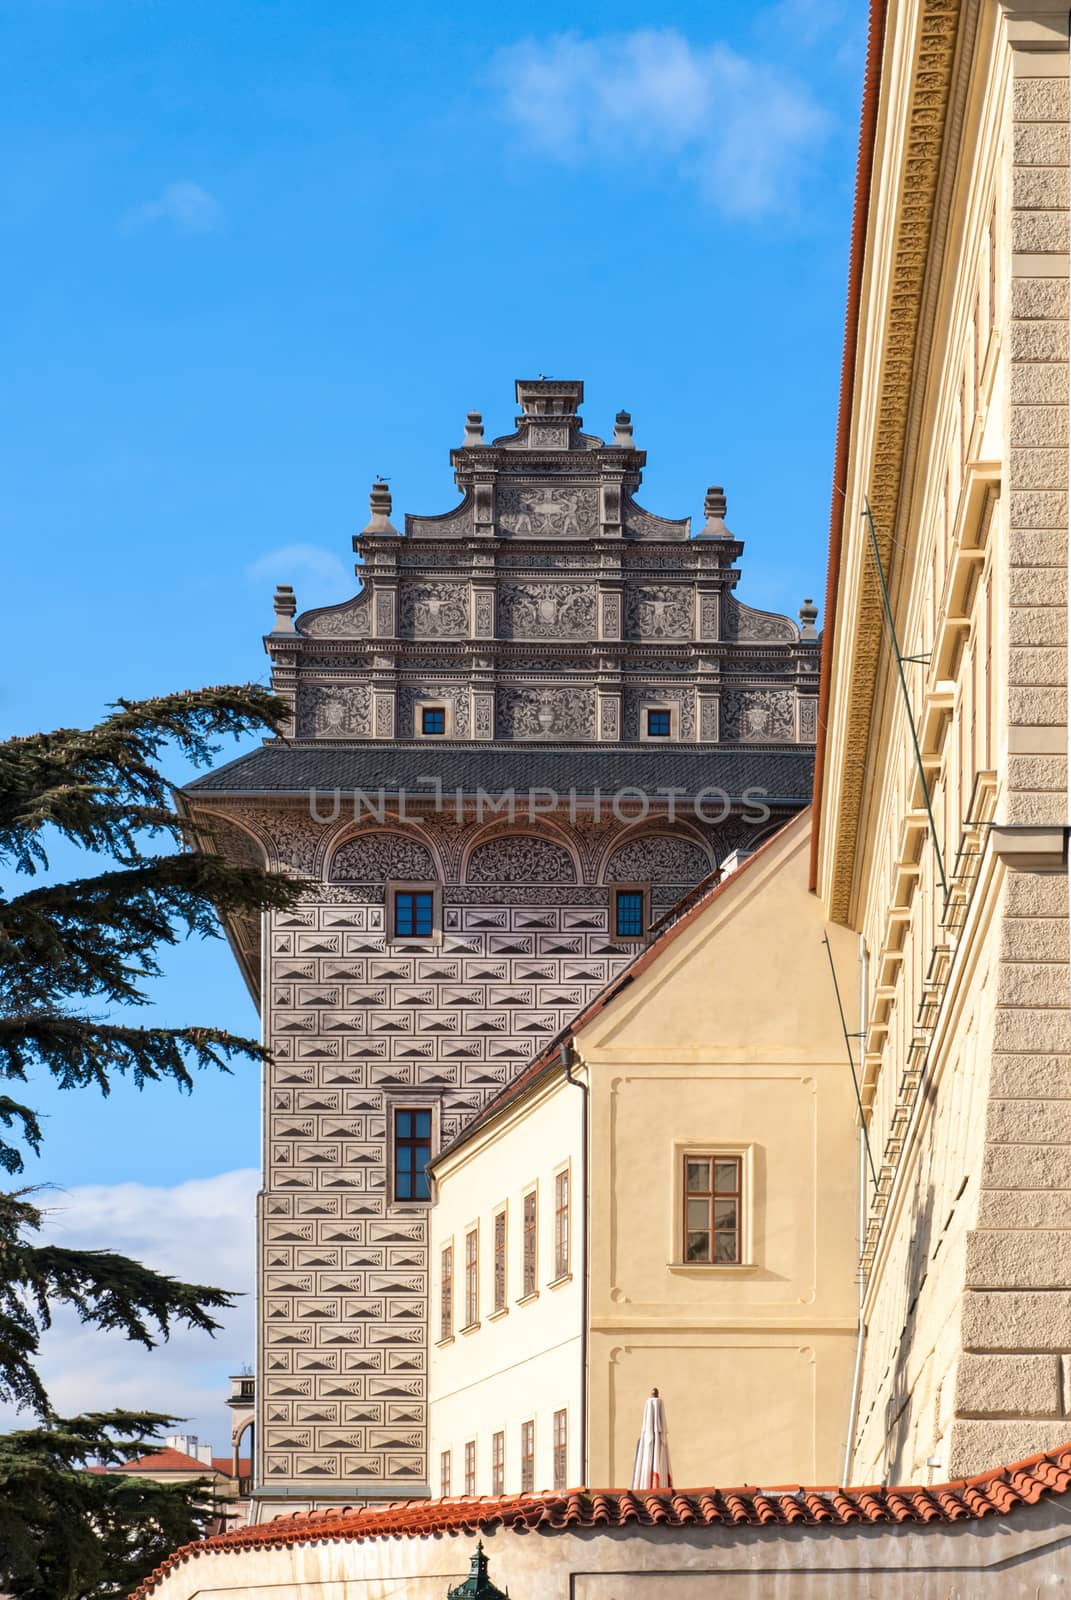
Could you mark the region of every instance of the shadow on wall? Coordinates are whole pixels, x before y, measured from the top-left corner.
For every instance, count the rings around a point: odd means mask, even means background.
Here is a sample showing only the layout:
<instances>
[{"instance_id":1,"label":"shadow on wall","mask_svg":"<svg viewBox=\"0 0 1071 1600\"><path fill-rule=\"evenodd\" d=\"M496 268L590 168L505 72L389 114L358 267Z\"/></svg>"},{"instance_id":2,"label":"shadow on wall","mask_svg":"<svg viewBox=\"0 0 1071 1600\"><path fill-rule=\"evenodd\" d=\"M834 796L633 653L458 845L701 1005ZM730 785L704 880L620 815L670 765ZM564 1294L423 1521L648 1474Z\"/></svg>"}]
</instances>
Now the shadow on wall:
<instances>
[{"instance_id":1,"label":"shadow on wall","mask_svg":"<svg viewBox=\"0 0 1071 1600\"><path fill-rule=\"evenodd\" d=\"M913 1465L912 1440L918 1418L909 1373L912 1355L916 1353L915 1336L918 1304L929 1272L938 1268L931 1260L935 1197L934 1188L919 1171L910 1210L915 1222L906 1260L902 1290L905 1313L892 1371L890 1390L885 1409L885 1468L882 1481L896 1483L909 1481Z\"/></svg>"}]
</instances>

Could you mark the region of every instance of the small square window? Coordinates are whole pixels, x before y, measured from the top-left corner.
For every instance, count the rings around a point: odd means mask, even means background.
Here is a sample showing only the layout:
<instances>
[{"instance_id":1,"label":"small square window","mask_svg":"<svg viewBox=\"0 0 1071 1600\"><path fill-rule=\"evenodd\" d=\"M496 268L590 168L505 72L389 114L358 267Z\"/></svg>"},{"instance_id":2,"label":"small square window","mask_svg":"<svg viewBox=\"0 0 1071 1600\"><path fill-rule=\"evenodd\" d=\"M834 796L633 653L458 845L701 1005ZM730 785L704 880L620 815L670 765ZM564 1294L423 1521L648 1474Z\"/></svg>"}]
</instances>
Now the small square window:
<instances>
[{"instance_id":1,"label":"small square window","mask_svg":"<svg viewBox=\"0 0 1071 1600\"><path fill-rule=\"evenodd\" d=\"M424 735L444 735L446 730L446 713L444 707L426 707L421 707L421 730Z\"/></svg>"},{"instance_id":2,"label":"small square window","mask_svg":"<svg viewBox=\"0 0 1071 1600\"><path fill-rule=\"evenodd\" d=\"M647 737L669 738L671 731L671 712L667 709L648 709L646 713Z\"/></svg>"},{"instance_id":3,"label":"small square window","mask_svg":"<svg viewBox=\"0 0 1071 1600\"><path fill-rule=\"evenodd\" d=\"M398 890L394 899L394 935L398 938L429 938L434 930L434 893L430 890Z\"/></svg>"},{"instance_id":4,"label":"small square window","mask_svg":"<svg viewBox=\"0 0 1071 1600\"><path fill-rule=\"evenodd\" d=\"M742 1157L707 1153L695 1154L684 1155L684 1260L689 1263L724 1264L741 1264L742 1232L743 1164Z\"/></svg>"},{"instance_id":5,"label":"small square window","mask_svg":"<svg viewBox=\"0 0 1071 1600\"><path fill-rule=\"evenodd\" d=\"M614 897L613 931L617 938L637 939L645 936L645 895L643 889L616 889Z\"/></svg>"}]
</instances>

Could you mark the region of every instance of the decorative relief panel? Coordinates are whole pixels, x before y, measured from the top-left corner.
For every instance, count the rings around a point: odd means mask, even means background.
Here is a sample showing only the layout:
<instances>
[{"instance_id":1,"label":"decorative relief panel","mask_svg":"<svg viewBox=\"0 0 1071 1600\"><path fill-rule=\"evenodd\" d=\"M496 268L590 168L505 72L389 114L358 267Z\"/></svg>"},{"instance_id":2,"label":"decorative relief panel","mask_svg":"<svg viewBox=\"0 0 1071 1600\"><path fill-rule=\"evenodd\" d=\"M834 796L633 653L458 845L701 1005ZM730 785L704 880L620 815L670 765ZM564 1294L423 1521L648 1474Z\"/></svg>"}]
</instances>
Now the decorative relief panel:
<instances>
[{"instance_id":1,"label":"decorative relief panel","mask_svg":"<svg viewBox=\"0 0 1071 1600\"><path fill-rule=\"evenodd\" d=\"M799 720L798 735L801 742L811 742L815 740L817 735L817 699L813 696L799 696L798 701Z\"/></svg>"},{"instance_id":2,"label":"decorative relief panel","mask_svg":"<svg viewBox=\"0 0 1071 1600\"><path fill-rule=\"evenodd\" d=\"M418 639L467 636L469 629L468 584L443 582L432 584L411 583L404 586L400 595L400 633L405 637Z\"/></svg>"},{"instance_id":3,"label":"decorative relief panel","mask_svg":"<svg viewBox=\"0 0 1071 1600\"><path fill-rule=\"evenodd\" d=\"M724 598L723 631L725 638L736 641L778 641L795 642L798 636L796 627L788 617L746 606L729 593Z\"/></svg>"},{"instance_id":4,"label":"decorative relief panel","mask_svg":"<svg viewBox=\"0 0 1071 1600\"><path fill-rule=\"evenodd\" d=\"M571 883L577 880L573 861L565 847L549 839L530 835L506 835L497 837L475 847L468 861L466 880L469 884L554 883Z\"/></svg>"},{"instance_id":5,"label":"decorative relief panel","mask_svg":"<svg viewBox=\"0 0 1071 1600\"><path fill-rule=\"evenodd\" d=\"M631 638L658 639L673 638L686 639L691 637L693 626L693 592L690 586L674 584L670 585L629 585L625 608L626 632Z\"/></svg>"},{"instance_id":6,"label":"decorative relief panel","mask_svg":"<svg viewBox=\"0 0 1071 1600\"><path fill-rule=\"evenodd\" d=\"M368 593L363 593L347 603L307 613L299 621L299 630L305 637L320 638L365 638L371 635L371 624L369 598Z\"/></svg>"},{"instance_id":7,"label":"decorative relief panel","mask_svg":"<svg viewBox=\"0 0 1071 1600\"><path fill-rule=\"evenodd\" d=\"M389 638L394 636L395 630L395 594L391 589L375 593L375 631L377 636Z\"/></svg>"},{"instance_id":8,"label":"decorative relief panel","mask_svg":"<svg viewBox=\"0 0 1071 1600\"><path fill-rule=\"evenodd\" d=\"M724 739L746 741L793 740L795 736L794 693L790 690L729 689L724 690L721 699L722 735Z\"/></svg>"},{"instance_id":9,"label":"decorative relief panel","mask_svg":"<svg viewBox=\"0 0 1071 1600\"><path fill-rule=\"evenodd\" d=\"M501 637L519 639L574 638L591 638L595 628L595 596L591 588L572 584L538 584L527 586L505 583L498 591L499 633Z\"/></svg>"},{"instance_id":10,"label":"decorative relief panel","mask_svg":"<svg viewBox=\"0 0 1071 1600\"><path fill-rule=\"evenodd\" d=\"M474 598L474 632L479 637L492 637L495 631L495 596L491 591L484 589L476 590Z\"/></svg>"},{"instance_id":11,"label":"decorative relief panel","mask_svg":"<svg viewBox=\"0 0 1071 1600\"><path fill-rule=\"evenodd\" d=\"M584 740L594 738L594 690L590 688L518 688L499 689L497 697L497 725L500 735L524 739Z\"/></svg>"},{"instance_id":12,"label":"decorative relief panel","mask_svg":"<svg viewBox=\"0 0 1071 1600\"><path fill-rule=\"evenodd\" d=\"M515 536L578 538L589 535L596 529L598 513L596 488L533 484L506 484L499 488L497 498L497 521L502 532Z\"/></svg>"},{"instance_id":13,"label":"decorative relief panel","mask_svg":"<svg viewBox=\"0 0 1071 1600\"><path fill-rule=\"evenodd\" d=\"M299 688L297 707L297 737L302 738L343 738L368 737L371 730L371 691L367 685L303 685Z\"/></svg>"},{"instance_id":14,"label":"decorative relief panel","mask_svg":"<svg viewBox=\"0 0 1071 1600\"><path fill-rule=\"evenodd\" d=\"M699 702L699 738L701 742L708 743L718 742L719 737L719 702L716 696L701 696Z\"/></svg>"},{"instance_id":15,"label":"decorative relief panel","mask_svg":"<svg viewBox=\"0 0 1071 1600\"><path fill-rule=\"evenodd\" d=\"M607 864L604 874L605 882L664 882L676 885L691 885L713 870L714 864L698 841L670 834L647 834L633 838L614 851Z\"/></svg>"},{"instance_id":16,"label":"decorative relief panel","mask_svg":"<svg viewBox=\"0 0 1071 1600\"><path fill-rule=\"evenodd\" d=\"M700 638L704 640L717 640L719 633L719 613L720 609L719 596L714 593L702 593L699 598L700 628Z\"/></svg>"},{"instance_id":17,"label":"decorative relief panel","mask_svg":"<svg viewBox=\"0 0 1071 1600\"><path fill-rule=\"evenodd\" d=\"M379 830L355 836L344 842L334 854L331 864L331 881L382 884L389 880L430 881L438 877L431 853L421 841L404 834Z\"/></svg>"}]
</instances>

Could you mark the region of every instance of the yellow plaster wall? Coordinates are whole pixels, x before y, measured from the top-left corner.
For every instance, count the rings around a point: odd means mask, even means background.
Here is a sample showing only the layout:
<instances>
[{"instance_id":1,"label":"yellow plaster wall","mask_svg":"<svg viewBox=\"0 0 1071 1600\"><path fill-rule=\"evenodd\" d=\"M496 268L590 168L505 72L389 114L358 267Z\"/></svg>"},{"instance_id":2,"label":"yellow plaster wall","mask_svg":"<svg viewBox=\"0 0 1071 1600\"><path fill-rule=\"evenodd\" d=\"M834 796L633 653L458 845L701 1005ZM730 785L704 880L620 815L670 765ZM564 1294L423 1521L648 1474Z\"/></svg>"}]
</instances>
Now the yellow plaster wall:
<instances>
[{"instance_id":1,"label":"yellow plaster wall","mask_svg":"<svg viewBox=\"0 0 1071 1600\"><path fill-rule=\"evenodd\" d=\"M592 1167L601 1178L592 1199L591 1477L594 1482L628 1482L644 1396L658 1385L667 1407L675 1481L679 1484L824 1481L839 1477L844 1450L856 1329L857 1155L854 1097L823 937L827 931L819 904L807 889L808 819L792 823L577 1040L592 1083ZM746 1159L743 1266L683 1266L678 1173L685 1148L738 1149ZM856 942L844 929L828 929L853 1028Z\"/></svg>"}]
</instances>

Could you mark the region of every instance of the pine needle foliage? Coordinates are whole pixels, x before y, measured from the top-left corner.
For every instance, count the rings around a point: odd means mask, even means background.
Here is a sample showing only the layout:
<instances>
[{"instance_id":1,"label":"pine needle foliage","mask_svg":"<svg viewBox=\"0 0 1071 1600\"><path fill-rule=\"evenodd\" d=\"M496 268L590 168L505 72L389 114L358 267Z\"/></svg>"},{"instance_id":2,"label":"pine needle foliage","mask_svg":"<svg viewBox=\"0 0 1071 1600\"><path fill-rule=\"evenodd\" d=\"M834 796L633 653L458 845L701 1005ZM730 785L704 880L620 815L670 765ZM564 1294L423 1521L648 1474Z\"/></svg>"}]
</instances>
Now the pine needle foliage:
<instances>
[{"instance_id":1,"label":"pine needle foliage","mask_svg":"<svg viewBox=\"0 0 1071 1600\"><path fill-rule=\"evenodd\" d=\"M289 708L261 686L247 684L116 703L100 725L0 741L0 865L21 879L11 896L0 895L0 1169L22 1173L27 1148L39 1153L43 1130L27 1087L47 1073L64 1089L92 1087L107 1094L116 1075L130 1078L139 1087L165 1079L189 1091L195 1069L264 1058L259 1043L212 1026L135 1025L121 1013L148 1004L147 986L160 971L160 952L188 937L217 935L220 916L293 906L306 886L293 877L230 863L220 855L191 851L189 831L159 764L168 750L198 767L209 764L219 736L278 730ZM178 1324L212 1334L220 1325L213 1314L234 1304L226 1290L181 1282L109 1249L71 1250L40 1239L44 1213L39 1192L23 1188L0 1194L0 1400L37 1414L38 1426L0 1436L0 1591L21 1600L121 1600L173 1545L195 1536L205 1523L204 1486L171 1486L83 1469L91 1462L120 1462L145 1450L145 1440L176 1419L152 1413L97 1413L69 1419L55 1417L38 1371L40 1339L58 1305L73 1310L84 1326L115 1331L151 1349ZM58 835L104 868L63 882L33 882L49 874L48 842Z\"/></svg>"},{"instance_id":2,"label":"pine needle foliage","mask_svg":"<svg viewBox=\"0 0 1071 1600\"><path fill-rule=\"evenodd\" d=\"M158 1448L157 1437L179 1420L159 1413L116 1411L63 1418L50 1415L41 1426L0 1436L0 1580L13 1600L123 1600L174 1548L203 1536L220 1511L213 1506L208 1479L175 1485L109 1471L87 1471L88 1467L121 1464Z\"/></svg>"}]
</instances>

